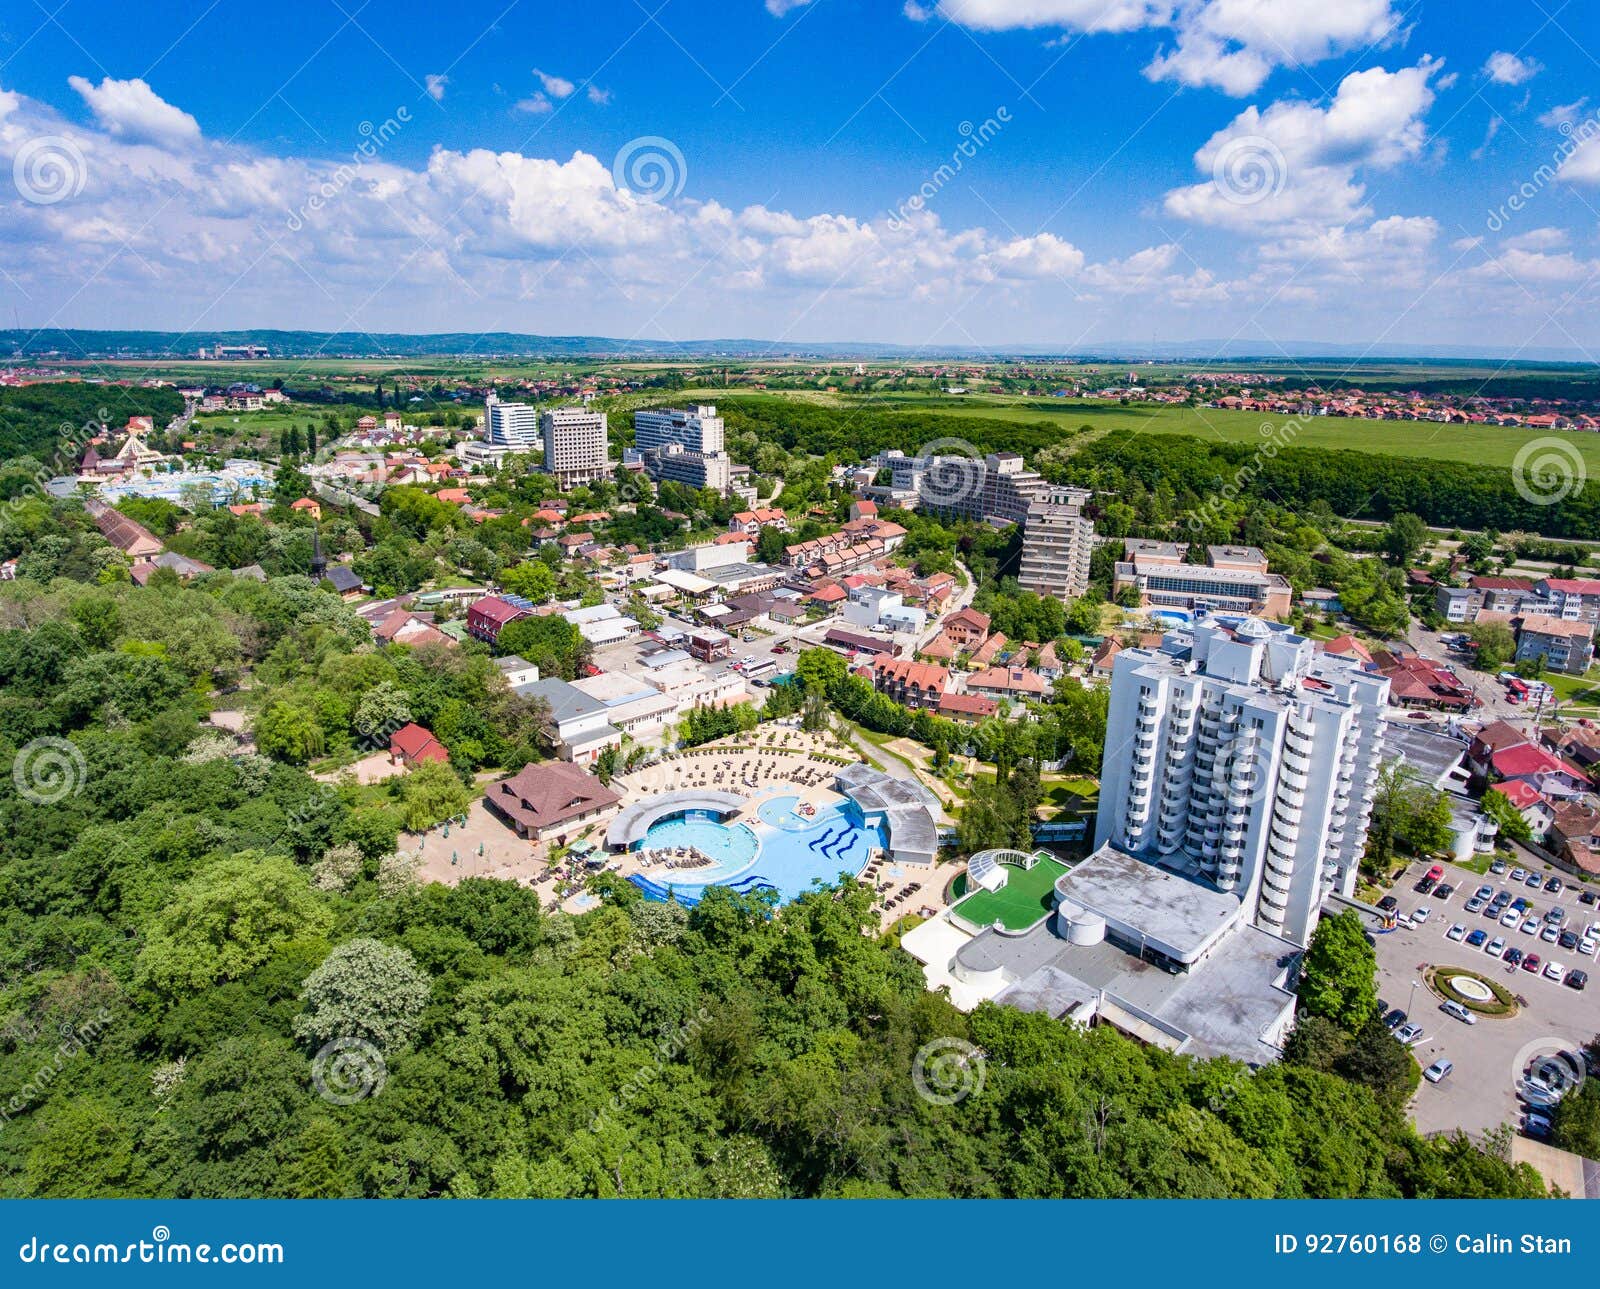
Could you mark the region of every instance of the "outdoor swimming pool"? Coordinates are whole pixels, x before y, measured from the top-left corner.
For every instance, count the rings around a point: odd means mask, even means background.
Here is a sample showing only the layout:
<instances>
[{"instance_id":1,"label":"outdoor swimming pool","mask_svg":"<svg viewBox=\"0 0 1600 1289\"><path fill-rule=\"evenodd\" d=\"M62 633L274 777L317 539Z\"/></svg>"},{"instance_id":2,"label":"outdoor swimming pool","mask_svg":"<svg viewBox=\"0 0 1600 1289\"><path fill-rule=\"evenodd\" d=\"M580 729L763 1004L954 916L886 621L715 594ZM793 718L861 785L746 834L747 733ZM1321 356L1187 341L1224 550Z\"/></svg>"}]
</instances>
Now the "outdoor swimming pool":
<instances>
[{"instance_id":1,"label":"outdoor swimming pool","mask_svg":"<svg viewBox=\"0 0 1600 1289\"><path fill-rule=\"evenodd\" d=\"M818 809L814 819L794 813L797 796L772 798L757 807L758 826L745 824L725 825L703 814L662 821L649 828L644 845L649 848L692 846L719 861L713 867L685 870L651 869L647 881L635 882L652 898L664 898L668 891L688 904L697 901L708 885L728 885L744 891L772 886L785 903L810 889L814 879L834 883L842 872L855 875L865 866L872 848L883 848L887 843L881 826L867 827L858 812L846 802Z\"/></svg>"}]
</instances>

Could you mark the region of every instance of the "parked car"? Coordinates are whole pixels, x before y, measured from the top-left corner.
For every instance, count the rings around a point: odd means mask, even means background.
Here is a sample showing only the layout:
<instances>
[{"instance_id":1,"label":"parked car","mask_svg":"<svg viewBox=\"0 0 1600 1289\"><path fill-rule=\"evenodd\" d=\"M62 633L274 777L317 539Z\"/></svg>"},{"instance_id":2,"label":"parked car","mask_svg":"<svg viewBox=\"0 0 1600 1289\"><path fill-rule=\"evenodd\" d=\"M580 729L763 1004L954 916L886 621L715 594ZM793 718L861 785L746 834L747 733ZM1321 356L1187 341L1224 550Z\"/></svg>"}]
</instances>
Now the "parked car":
<instances>
[{"instance_id":1,"label":"parked car","mask_svg":"<svg viewBox=\"0 0 1600 1289\"><path fill-rule=\"evenodd\" d=\"M1482 946L1488 938L1488 933L1480 928L1472 931L1466 936L1466 943L1469 947L1478 948Z\"/></svg>"},{"instance_id":2,"label":"parked car","mask_svg":"<svg viewBox=\"0 0 1600 1289\"><path fill-rule=\"evenodd\" d=\"M1542 929L1539 936L1540 940L1544 942L1554 944L1558 942L1560 932L1556 926L1547 924Z\"/></svg>"},{"instance_id":3,"label":"parked car","mask_svg":"<svg viewBox=\"0 0 1600 1289\"><path fill-rule=\"evenodd\" d=\"M1490 872L1497 875L1506 873L1507 869L1507 865L1505 861L1497 858L1492 861L1490 867Z\"/></svg>"},{"instance_id":4,"label":"parked car","mask_svg":"<svg viewBox=\"0 0 1600 1289\"><path fill-rule=\"evenodd\" d=\"M1520 947L1514 946L1506 950L1504 957L1504 961L1513 967L1517 966L1523 961L1524 953Z\"/></svg>"},{"instance_id":5,"label":"parked car","mask_svg":"<svg viewBox=\"0 0 1600 1289\"><path fill-rule=\"evenodd\" d=\"M1427 894L1431 892L1437 884L1434 879L1424 876L1415 883L1413 888L1416 893L1421 894Z\"/></svg>"},{"instance_id":6,"label":"parked car","mask_svg":"<svg viewBox=\"0 0 1600 1289\"><path fill-rule=\"evenodd\" d=\"M1490 941L1486 947L1485 952L1497 958L1501 957L1506 947L1506 942L1503 937L1497 936Z\"/></svg>"},{"instance_id":7,"label":"parked car","mask_svg":"<svg viewBox=\"0 0 1600 1289\"><path fill-rule=\"evenodd\" d=\"M1525 885L1531 888L1538 889L1543 886L1543 879L1539 873L1530 871L1525 879Z\"/></svg>"},{"instance_id":8,"label":"parked car","mask_svg":"<svg viewBox=\"0 0 1600 1289\"><path fill-rule=\"evenodd\" d=\"M1517 867L1512 869L1509 875L1509 880L1514 883L1520 883L1525 881L1527 876L1527 871L1521 867Z\"/></svg>"},{"instance_id":9,"label":"parked car","mask_svg":"<svg viewBox=\"0 0 1600 1289\"><path fill-rule=\"evenodd\" d=\"M1409 1022L1399 1027L1395 1032L1395 1038L1407 1047L1414 1046L1421 1041L1423 1034L1422 1026L1414 1022Z\"/></svg>"},{"instance_id":10,"label":"parked car","mask_svg":"<svg viewBox=\"0 0 1600 1289\"><path fill-rule=\"evenodd\" d=\"M1564 929L1559 933L1558 942L1560 948L1570 952L1576 950L1579 943L1579 937L1575 932L1569 929Z\"/></svg>"},{"instance_id":11,"label":"parked car","mask_svg":"<svg viewBox=\"0 0 1600 1289\"><path fill-rule=\"evenodd\" d=\"M1431 907L1426 905L1419 905L1411 915L1412 924L1418 926L1425 924L1431 916Z\"/></svg>"},{"instance_id":12,"label":"parked car","mask_svg":"<svg viewBox=\"0 0 1600 1289\"><path fill-rule=\"evenodd\" d=\"M1538 918L1530 916L1524 920L1520 928L1523 933L1533 935L1537 934L1541 930L1542 924Z\"/></svg>"},{"instance_id":13,"label":"parked car","mask_svg":"<svg viewBox=\"0 0 1600 1289\"><path fill-rule=\"evenodd\" d=\"M1428 871L1426 876L1431 879L1436 883L1442 879L1444 875L1443 865L1435 864Z\"/></svg>"},{"instance_id":14,"label":"parked car","mask_svg":"<svg viewBox=\"0 0 1600 1289\"><path fill-rule=\"evenodd\" d=\"M1466 934L1465 927L1461 924L1457 923L1452 925L1446 933L1446 938L1453 941L1460 941L1464 939Z\"/></svg>"},{"instance_id":15,"label":"parked car","mask_svg":"<svg viewBox=\"0 0 1600 1289\"><path fill-rule=\"evenodd\" d=\"M1515 910L1507 910L1499 920L1501 926L1509 928L1515 928L1519 926L1521 921L1521 914Z\"/></svg>"},{"instance_id":16,"label":"parked car","mask_svg":"<svg viewBox=\"0 0 1600 1289\"><path fill-rule=\"evenodd\" d=\"M1560 982L1566 974L1564 965L1552 960L1546 964L1543 970L1543 977Z\"/></svg>"},{"instance_id":17,"label":"parked car","mask_svg":"<svg viewBox=\"0 0 1600 1289\"><path fill-rule=\"evenodd\" d=\"M1391 1032L1407 1021L1407 1015L1404 1010L1397 1008L1389 1011L1384 1018L1384 1024Z\"/></svg>"},{"instance_id":18,"label":"parked car","mask_svg":"<svg viewBox=\"0 0 1600 1289\"><path fill-rule=\"evenodd\" d=\"M1554 906L1544 914L1544 920L1548 923L1563 927L1568 919L1567 912L1563 906Z\"/></svg>"},{"instance_id":19,"label":"parked car","mask_svg":"<svg viewBox=\"0 0 1600 1289\"><path fill-rule=\"evenodd\" d=\"M1424 1078L1433 1083L1438 1084L1453 1071L1453 1062L1446 1058L1441 1057L1430 1065L1423 1073Z\"/></svg>"},{"instance_id":20,"label":"parked car","mask_svg":"<svg viewBox=\"0 0 1600 1289\"><path fill-rule=\"evenodd\" d=\"M1597 894L1593 891L1586 890L1579 894L1579 902L1584 905L1591 906L1595 905L1597 900Z\"/></svg>"},{"instance_id":21,"label":"parked car","mask_svg":"<svg viewBox=\"0 0 1600 1289\"><path fill-rule=\"evenodd\" d=\"M1585 957L1594 957L1600 946L1600 940L1592 935L1585 935L1579 939L1577 951Z\"/></svg>"},{"instance_id":22,"label":"parked car","mask_svg":"<svg viewBox=\"0 0 1600 1289\"><path fill-rule=\"evenodd\" d=\"M1446 1014L1468 1025L1476 1025L1476 1015L1462 1004L1453 1000L1442 1003L1440 1009Z\"/></svg>"},{"instance_id":23,"label":"parked car","mask_svg":"<svg viewBox=\"0 0 1600 1289\"><path fill-rule=\"evenodd\" d=\"M1529 953L1524 959L1521 964L1521 969L1527 972L1534 973L1538 972L1542 964L1542 960L1539 954L1535 953Z\"/></svg>"},{"instance_id":24,"label":"parked car","mask_svg":"<svg viewBox=\"0 0 1600 1289\"><path fill-rule=\"evenodd\" d=\"M1494 893L1493 888L1489 885L1485 884L1476 889L1474 898L1481 901L1487 901L1491 899Z\"/></svg>"},{"instance_id":25,"label":"parked car","mask_svg":"<svg viewBox=\"0 0 1600 1289\"><path fill-rule=\"evenodd\" d=\"M1564 885L1562 881L1558 876L1552 875L1544 884L1544 891L1551 893L1559 893L1564 889Z\"/></svg>"},{"instance_id":26,"label":"parked car","mask_svg":"<svg viewBox=\"0 0 1600 1289\"><path fill-rule=\"evenodd\" d=\"M1553 1130L1552 1122L1547 1116L1531 1111L1525 1117L1522 1124L1522 1131L1528 1136L1541 1139L1549 1137Z\"/></svg>"},{"instance_id":27,"label":"parked car","mask_svg":"<svg viewBox=\"0 0 1600 1289\"><path fill-rule=\"evenodd\" d=\"M1580 969L1573 969L1566 974L1564 983L1575 990L1581 991L1586 987L1588 976L1587 971Z\"/></svg>"},{"instance_id":28,"label":"parked car","mask_svg":"<svg viewBox=\"0 0 1600 1289\"><path fill-rule=\"evenodd\" d=\"M1386 895L1378 902L1377 907L1384 912L1390 912L1394 910L1398 907L1398 900L1392 895Z\"/></svg>"},{"instance_id":29,"label":"parked car","mask_svg":"<svg viewBox=\"0 0 1600 1289\"><path fill-rule=\"evenodd\" d=\"M1474 897L1467 900L1465 904L1465 911L1469 914L1477 914L1483 911L1486 907L1485 903L1481 898Z\"/></svg>"},{"instance_id":30,"label":"parked car","mask_svg":"<svg viewBox=\"0 0 1600 1289\"><path fill-rule=\"evenodd\" d=\"M1448 900L1453 894L1455 889L1451 883L1440 883L1436 888L1433 893L1439 900L1444 901Z\"/></svg>"}]
</instances>

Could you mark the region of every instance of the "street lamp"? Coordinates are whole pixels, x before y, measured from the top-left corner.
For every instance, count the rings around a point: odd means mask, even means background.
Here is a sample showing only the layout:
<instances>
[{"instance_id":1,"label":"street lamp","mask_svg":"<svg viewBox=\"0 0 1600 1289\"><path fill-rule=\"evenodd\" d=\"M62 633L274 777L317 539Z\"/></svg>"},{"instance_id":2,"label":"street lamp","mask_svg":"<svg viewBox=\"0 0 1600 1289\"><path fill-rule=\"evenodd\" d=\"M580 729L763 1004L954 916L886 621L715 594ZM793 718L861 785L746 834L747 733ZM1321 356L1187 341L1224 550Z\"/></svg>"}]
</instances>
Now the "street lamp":
<instances>
[{"instance_id":1,"label":"street lamp","mask_svg":"<svg viewBox=\"0 0 1600 1289\"><path fill-rule=\"evenodd\" d=\"M1414 1000L1416 991L1420 982L1414 978L1411 985L1411 991L1409 999L1408 997L1407 1015L1410 1016L1414 1008Z\"/></svg>"}]
</instances>

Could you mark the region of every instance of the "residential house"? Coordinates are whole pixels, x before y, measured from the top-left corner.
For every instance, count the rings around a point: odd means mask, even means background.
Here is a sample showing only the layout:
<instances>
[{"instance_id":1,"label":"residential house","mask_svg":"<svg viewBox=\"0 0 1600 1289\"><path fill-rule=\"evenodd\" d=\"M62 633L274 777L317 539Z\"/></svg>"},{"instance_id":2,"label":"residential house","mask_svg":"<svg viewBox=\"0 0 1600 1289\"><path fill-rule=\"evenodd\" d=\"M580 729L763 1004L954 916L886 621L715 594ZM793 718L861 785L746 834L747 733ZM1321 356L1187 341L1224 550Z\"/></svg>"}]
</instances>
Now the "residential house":
<instances>
[{"instance_id":1,"label":"residential house","mask_svg":"<svg viewBox=\"0 0 1600 1289\"><path fill-rule=\"evenodd\" d=\"M948 685L949 674L945 667L934 664L917 662L907 659L880 655L874 658L871 669L872 679L875 689L908 707L919 708L936 708Z\"/></svg>"},{"instance_id":2,"label":"residential house","mask_svg":"<svg viewBox=\"0 0 1600 1289\"><path fill-rule=\"evenodd\" d=\"M1589 669L1594 657L1594 625L1591 621L1538 614L1529 614L1523 617L1517 636L1516 659L1521 662L1540 658L1550 670L1581 676Z\"/></svg>"},{"instance_id":3,"label":"residential house","mask_svg":"<svg viewBox=\"0 0 1600 1289\"><path fill-rule=\"evenodd\" d=\"M412 722L404 725L392 734L389 745L389 757L393 764L404 765L409 768L423 762L447 763L449 759L448 751L427 728Z\"/></svg>"}]
</instances>

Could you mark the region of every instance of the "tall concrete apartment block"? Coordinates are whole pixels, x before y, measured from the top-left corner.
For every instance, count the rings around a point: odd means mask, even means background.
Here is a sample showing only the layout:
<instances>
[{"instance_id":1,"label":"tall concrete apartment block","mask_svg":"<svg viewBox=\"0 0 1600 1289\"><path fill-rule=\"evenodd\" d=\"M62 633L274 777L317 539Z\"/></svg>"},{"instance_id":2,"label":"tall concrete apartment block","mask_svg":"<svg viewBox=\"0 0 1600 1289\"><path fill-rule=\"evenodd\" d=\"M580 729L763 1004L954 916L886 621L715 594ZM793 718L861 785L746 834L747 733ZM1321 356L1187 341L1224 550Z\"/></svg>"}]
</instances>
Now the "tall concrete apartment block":
<instances>
[{"instance_id":1,"label":"tall concrete apartment block","mask_svg":"<svg viewBox=\"0 0 1600 1289\"><path fill-rule=\"evenodd\" d=\"M1052 490L1048 500L1033 503L1024 522L1019 578L1021 589L1063 599L1075 599L1088 589L1095 533L1093 522L1082 513L1091 493L1082 489L1061 488Z\"/></svg>"},{"instance_id":2,"label":"tall concrete apartment block","mask_svg":"<svg viewBox=\"0 0 1600 1289\"><path fill-rule=\"evenodd\" d=\"M1263 929L1302 945L1308 942L1328 893L1353 894L1376 789L1389 682L1354 663L1317 654L1311 641L1254 617L1216 617L1167 634L1160 650L1124 650L1114 663L1096 840L1188 874L1240 899L1246 916Z\"/></svg>"},{"instance_id":3,"label":"tall concrete apartment block","mask_svg":"<svg viewBox=\"0 0 1600 1289\"><path fill-rule=\"evenodd\" d=\"M967 456L930 455L916 478L919 508L941 514L980 521L990 519L1022 526L1032 505L1048 500L1052 487L1041 475L1027 469L1022 455L1011 452L989 453L982 461Z\"/></svg>"},{"instance_id":4,"label":"tall concrete apartment block","mask_svg":"<svg viewBox=\"0 0 1600 1289\"><path fill-rule=\"evenodd\" d=\"M607 450L607 419L605 414L580 407L562 407L541 413L540 425L544 443L546 473L552 475L563 488L590 482L606 475L609 469Z\"/></svg>"},{"instance_id":5,"label":"tall concrete apartment block","mask_svg":"<svg viewBox=\"0 0 1600 1289\"><path fill-rule=\"evenodd\" d=\"M635 448L641 452L678 445L688 451L707 455L721 453L725 447L724 421L718 416L715 405L700 405L689 409L659 409L636 411L634 415Z\"/></svg>"},{"instance_id":6,"label":"tall concrete apartment block","mask_svg":"<svg viewBox=\"0 0 1600 1289\"><path fill-rule=\"evenodd\" d=\"M535 450L540 446L539 417L536 408L531 404L516 402L502 402L492 393L486 397L485 412L485 442L491 445L524 450Z\"/></svg>"}]
</instances>

